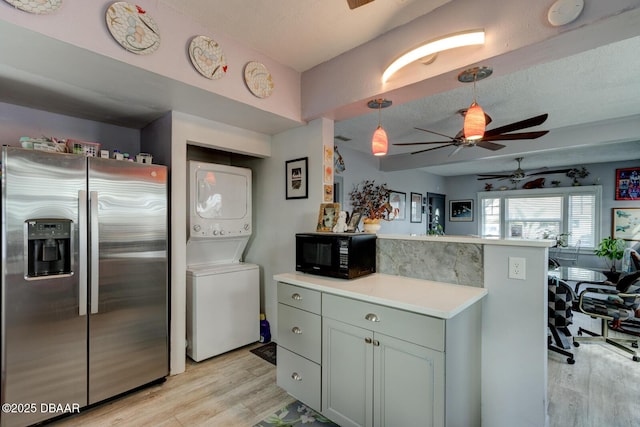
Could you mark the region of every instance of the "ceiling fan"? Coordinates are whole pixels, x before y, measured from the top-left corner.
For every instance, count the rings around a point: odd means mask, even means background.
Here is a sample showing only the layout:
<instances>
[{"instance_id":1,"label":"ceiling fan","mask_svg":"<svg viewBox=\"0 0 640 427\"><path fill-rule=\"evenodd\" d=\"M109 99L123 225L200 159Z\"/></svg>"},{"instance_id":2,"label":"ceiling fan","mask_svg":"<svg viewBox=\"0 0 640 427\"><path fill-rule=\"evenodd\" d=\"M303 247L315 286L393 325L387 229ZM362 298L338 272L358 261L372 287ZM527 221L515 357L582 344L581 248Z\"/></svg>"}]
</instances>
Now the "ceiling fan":
<instances>
[{"instance_id":1,"label":"ceiling fan","mask_svg":"<svg viewBox=\"0 0 640 427\"><path fill-rule=\"evenodd\" d=\"M515 159L518 164L518 168L510 174L479 174L477 179L480 180L499 179L497 180L508 179L513 182L518 182L533 176L553 174L566 173L572 169L550 170L545 170L537 172L532 173L528 173L524 171L521 167L521 161L523 160L522 156Z\"/></svg>"},{"instance_id":2,"label":"ceiling fan","mask_svg":"<svg viewBox=\"0 0 640 427\"><path fill-rule=\"evenodd\" d=\"M354 9L364 5L373 1L375 0L347 0L347 2L349 6L349 8L353 10Z\"/></svg>"},{"instance_id":3,"label":"ceiling fan","mask_svg":"<svg viewBox=\"0 0 640 427\"><path fill-rule=\"evenodd\" d=\"M548 114L544 114L519 121L500 127L485 131L483 137L478 140L471 140L464 138L463 129L453 137L433 131L416 127L415 129L441 136L449 138L449 141L416 142L406 143L398 143L392 144L398 146L426 145L435 144L444 144L439 146L411 152L412 155L445 147L452 146L457 148L448 156L452 156L463 148L477 146L494 151L504 148L505 145L496 143L491 141L521 140L538 138L548 133L550 131L537 131L514 133L509 133L539 125L546 121ZM488 124L492 121L490 117L485 114L486 124ZM466 109L463 109L458 112L464 116Z\"/></svg>"}]
</instances>

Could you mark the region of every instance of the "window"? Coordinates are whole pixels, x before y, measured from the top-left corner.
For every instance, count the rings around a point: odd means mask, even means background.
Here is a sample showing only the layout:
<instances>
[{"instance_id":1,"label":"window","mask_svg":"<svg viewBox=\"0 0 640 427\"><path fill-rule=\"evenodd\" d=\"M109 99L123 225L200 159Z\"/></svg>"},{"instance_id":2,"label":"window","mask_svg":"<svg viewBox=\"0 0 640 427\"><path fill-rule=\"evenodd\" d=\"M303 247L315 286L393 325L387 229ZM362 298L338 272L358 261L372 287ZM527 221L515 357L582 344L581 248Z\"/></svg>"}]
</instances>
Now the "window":
<instances>
[{"instance_id":1,"label":"window","mask_svg":"<svg viewBox=\"0 0 640 427\"><path fill-rule=\"evenodd\" d=\"M479 232L483 238L513 238L534 239L553 238L562 233L569 233L568 244L573 247L580 241L580 247L593 248L599 235L601 194L601 186L577 187L503 191L499 192L478 192L478 204L480 208Z\"/></svg>"}]
</instances>

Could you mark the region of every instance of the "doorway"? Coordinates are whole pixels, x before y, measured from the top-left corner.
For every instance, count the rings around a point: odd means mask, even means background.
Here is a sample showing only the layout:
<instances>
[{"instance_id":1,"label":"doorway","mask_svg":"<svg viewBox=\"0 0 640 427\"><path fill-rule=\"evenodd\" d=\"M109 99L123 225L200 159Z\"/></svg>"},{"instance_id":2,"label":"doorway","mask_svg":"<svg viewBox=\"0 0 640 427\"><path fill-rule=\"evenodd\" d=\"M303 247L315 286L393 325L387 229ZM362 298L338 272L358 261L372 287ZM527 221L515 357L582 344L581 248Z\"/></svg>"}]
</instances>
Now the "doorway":
<instances>
[{"instance_id":1,"label":"doorway","mask_svg":"<svg viewBox=\"0 0 640 427\"><path fill-rule=\"evenodd\" d=\"M432 193L427 193L427 223L426 234L443 233L445 232L445 215L446 197L444 194Z\"/></svg>"}]
</instances>

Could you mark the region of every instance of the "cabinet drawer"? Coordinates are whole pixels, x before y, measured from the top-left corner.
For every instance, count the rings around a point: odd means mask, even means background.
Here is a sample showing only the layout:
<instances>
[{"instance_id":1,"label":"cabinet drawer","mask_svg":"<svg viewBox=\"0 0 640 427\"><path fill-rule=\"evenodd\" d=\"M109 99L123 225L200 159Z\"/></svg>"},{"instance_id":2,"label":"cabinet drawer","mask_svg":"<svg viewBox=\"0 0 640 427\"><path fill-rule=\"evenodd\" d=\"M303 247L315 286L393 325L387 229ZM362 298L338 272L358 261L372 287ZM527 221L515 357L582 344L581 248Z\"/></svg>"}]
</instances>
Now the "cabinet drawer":
<instances>
[{"instance_id":1,"label":"cabinet drawer","mask_svg":"<svg viewBox=\"0 0 640 427\"><path fill-rule=\"evenodd\" d=\"M278 282L278 302L318 314L320 314L321 302L321 295L319 291L317 291L285 283Z\"/></svg>"},{"instance_id":2,"label":"cabinet drawer","mask_svg":"<svg viewBox=\"0 0 640 427\"><path fill-rule=\"evenodd\" d=\"M310 361L283 348L278 345L277 354L277 385L284 389L290 394L316 411L321 412L321 370L320 365Z\"/></svg>"},{"instance_id":3,"label":"cabinet drawer","mask_svg":"<svg viewBox=\"0 0 640 427\"><path fill-rule=\"evenodd\" d=\"M279 302L278 307L278 345L311 360L317 363L321 362L321 318L319 315L291 307Z\"/></svg>"},{"instance_id":4,"label":"cabinet drawer","mask_svg":"<svg viewBox=\"0 0 640 427\"><path fill-rule=\"evenodd\" d=\"M322 297L322 315L334 319L363 328L388 335L440 351L445 351L445 320L370 303L324 293Z\"/></svg>"}]
</instances>

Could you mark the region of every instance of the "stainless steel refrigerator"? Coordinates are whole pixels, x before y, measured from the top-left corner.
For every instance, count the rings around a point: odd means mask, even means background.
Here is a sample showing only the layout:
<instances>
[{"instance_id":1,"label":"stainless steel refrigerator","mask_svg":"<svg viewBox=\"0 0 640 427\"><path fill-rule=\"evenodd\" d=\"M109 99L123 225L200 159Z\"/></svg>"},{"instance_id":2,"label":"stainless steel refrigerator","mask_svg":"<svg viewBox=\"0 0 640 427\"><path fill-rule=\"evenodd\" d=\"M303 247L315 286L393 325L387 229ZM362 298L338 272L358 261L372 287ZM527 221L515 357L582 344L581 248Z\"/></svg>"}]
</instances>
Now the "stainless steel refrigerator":
<instances>
[{"instance_id":1,"label":"stainless steel refrigerator","mask_svg":"<svg viewBox=\"0 0 640 427\"><path fill-rule=\"evenodd\" d=\"M0 423L3 427L27 425L60 415L65 411L89 405L165 377L168 373L167 169L163 166L2 147L2 287L1 291L2 407Z\"/></svg>"}]
</instances>

